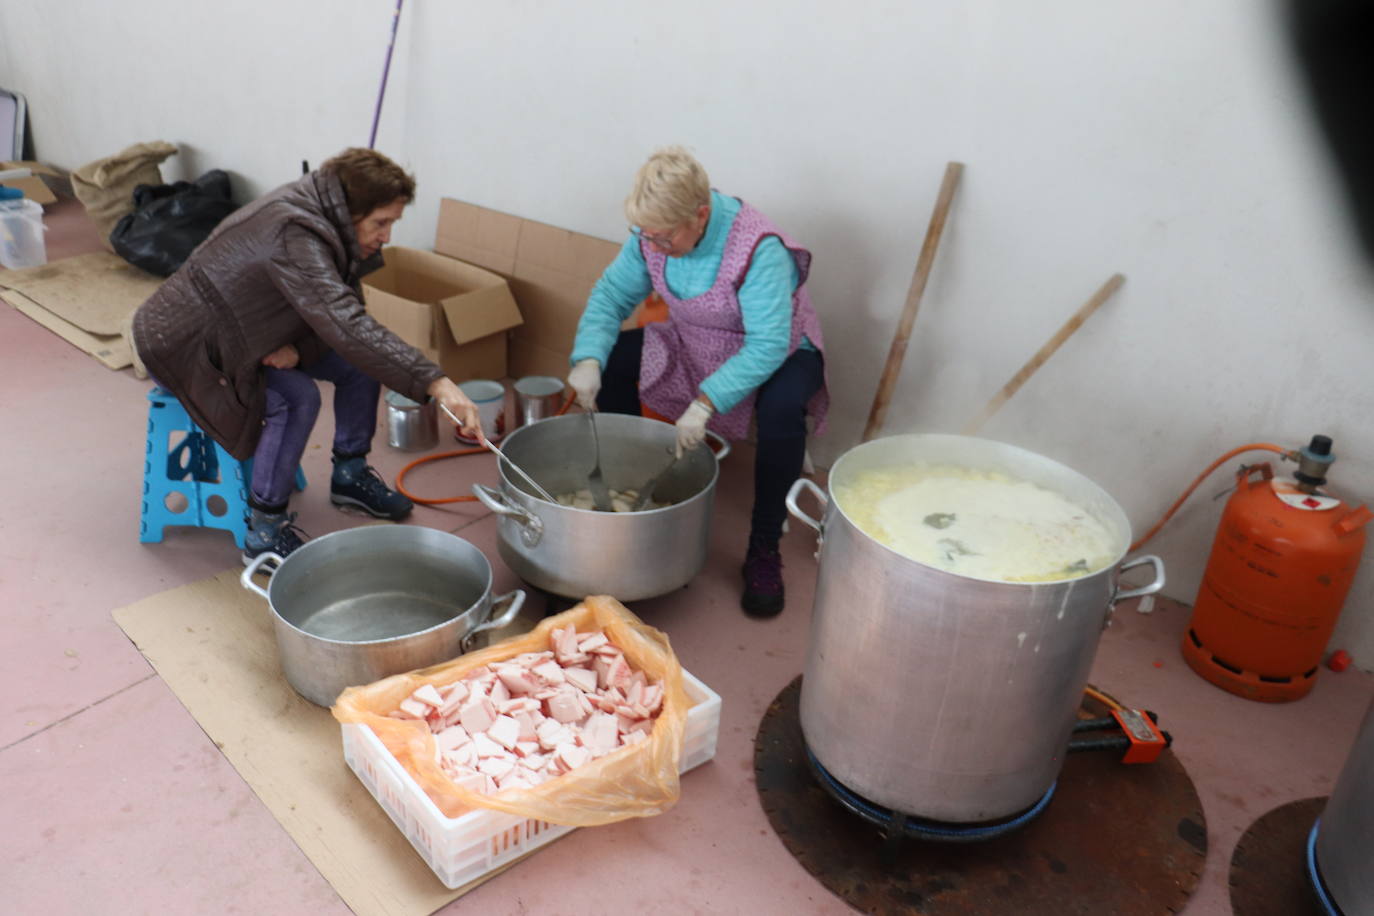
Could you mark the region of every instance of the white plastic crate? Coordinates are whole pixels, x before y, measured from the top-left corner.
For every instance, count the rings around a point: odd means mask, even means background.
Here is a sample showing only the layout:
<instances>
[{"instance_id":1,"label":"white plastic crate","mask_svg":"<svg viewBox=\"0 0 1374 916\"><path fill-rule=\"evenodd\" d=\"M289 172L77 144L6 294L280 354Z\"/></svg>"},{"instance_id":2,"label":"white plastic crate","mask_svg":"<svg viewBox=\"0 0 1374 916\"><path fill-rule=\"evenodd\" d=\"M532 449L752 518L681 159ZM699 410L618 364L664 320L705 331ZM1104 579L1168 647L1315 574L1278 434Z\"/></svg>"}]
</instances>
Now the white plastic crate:
<instances>
[{"instance_id":1,"label":"white plastic crate","mask_svg":"<svg viewBox=\"0 0 1374 916\"><path fill-rule=\"evenodd\" d=\"M343 724L342 733L345 761L447 888L457 889L577 828L480 808L456 818L446 817L365 724ZM691 703L685 723L679 772L686 772L715 756L720 721L721 697L695 677L683 671L684 687Z\"/></svg>"}]
</instances>

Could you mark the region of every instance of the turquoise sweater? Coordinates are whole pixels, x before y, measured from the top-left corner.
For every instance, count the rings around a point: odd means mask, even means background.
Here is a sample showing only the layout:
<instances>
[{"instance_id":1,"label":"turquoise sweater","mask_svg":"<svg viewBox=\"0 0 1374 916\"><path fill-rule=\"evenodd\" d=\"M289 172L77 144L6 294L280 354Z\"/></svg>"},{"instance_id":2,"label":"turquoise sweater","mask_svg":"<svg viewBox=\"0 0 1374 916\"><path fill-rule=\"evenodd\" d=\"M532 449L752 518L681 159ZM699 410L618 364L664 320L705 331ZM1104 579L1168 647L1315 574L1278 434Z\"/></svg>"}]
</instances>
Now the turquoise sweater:
<instances>
[{"instance_id":1,"label":"turquoise sweater","mask_svg":"<svg viewBox=\"0 0 1374 916\"><path fill-rule=\"evenodd\" d=\"M727 412L777 371L787 357L793 311L792 296L799 282L795 262L778 238L772 236L759 244L738 296L745 333L743 346L699 386L721 413ZM593 288L578 326L571 362L589 358L598 360L603 367L619 332L620 325L652 290L652 281L636 235L631 234ZM685 300L705 293L715 282L731 226L740 209L739 200L711 191L711 211L706 230L696 247L684 256L667 258L664 277L672 294ZM809 341L803 340L802 346L811 348Z\"/></svg>"}]
</instances>

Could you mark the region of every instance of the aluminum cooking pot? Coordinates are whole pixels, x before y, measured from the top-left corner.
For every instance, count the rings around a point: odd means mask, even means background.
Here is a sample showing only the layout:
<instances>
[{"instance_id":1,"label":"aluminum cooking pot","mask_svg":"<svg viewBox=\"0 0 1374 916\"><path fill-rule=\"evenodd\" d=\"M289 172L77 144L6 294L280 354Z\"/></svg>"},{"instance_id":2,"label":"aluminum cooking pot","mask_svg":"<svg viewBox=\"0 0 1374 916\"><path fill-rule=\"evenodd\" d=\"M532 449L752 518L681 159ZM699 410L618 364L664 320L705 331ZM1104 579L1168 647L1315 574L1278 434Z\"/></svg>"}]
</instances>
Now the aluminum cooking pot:
<instances>
[{"instance_id":1,"label":"aluminum cooking pot","mask_svg":"<svg viewBox=\"0 0 1374 916\"><path fill-rule=\"evenodd\" d=\"M1335 903L1338 912L1349 914L1374 912L1374 875L1369 866L1369 850L1374 840L1374 781L1370 777L1374 772L1374 703L1371 703L1350 753L1320 818L1312 831L1313 836L1309 843L1309 872L1324 903Z\"/></svg>"},{"instance_id":2,"label":"aluminum cooking pot","mask_svg":"<svg viewBox=\"0 0 1374 916\"><path fill-rule=\"evenodd\" d=\"M791 514L820 532L819 566L810 643L800 698L801 725L808 746L819 762L842 784L873 802L908 815L960 824L996 820L1022 813L1048 794L1058 775L1101 634L1115 601L1156 592L1164 585L1163 563L1152 555L1121 563L1131 541L1129 522L1108 493L1074 471L1047 458L1007 444L970 437L932 434L894 436L870 441L843 454L830 470L829 493L867 469L946 464L1002 472L1053 490L1095 515L1114 536L1114 560L1096 573L1055 582L1015 583L974 579L920 563L892 550L861 530L834 499L806 478L795 482L786 500ZM1144 563L1154 566L1155 580L1143 588L1120 590L1119 572ZM825 505L822 521L809 516L796 502L805 489Z\"/></svg>"},{"instance_id":3,"label":"aluminum cooking pot","mask_svg":"<svg viewBox=\"0 0 1374 916\"><path fill-rule=\"evenodd\" d=\"M656 496L670 505L637 512L597 512L549 502L536 496L525 481L499 461L501 489L475 484L472 492L498 516L499 555L522 580L552 594L577 600L591 594L609 594L624 602L663 595L688 583L702 568L706 555L719 461L729 452L729 445L717 437L719 450L701 445L678 460L658 484ZM502 451L553 496L584 490L596 456L585 417L574 414L544 420L515 430L503 443ZM674 425L638 416L602 413L597 418L602 473L609 489L637 489L662 469L677 438Z\"/></svg>"},{"instance_id":4,"label":"aluminum cooking pot","mask_svg":"<svg viewBox=\"0 0 1374 916\"><path fill-rule=\"evenodd\" d=\"M310 541L284 559L273 552L257 556L241 575L242 586L268 599L285 680L303 697L321 706L331 706L343 689L448 660L466 651L476 634L509 624L519 612L526 594L519 589L495 598L491 597L492 568L481 551L469 542L447 532L407 525L374 525L334 532ZM266 591L251 579L268 565L273 571Z\"/></svg>"}]
</instances>

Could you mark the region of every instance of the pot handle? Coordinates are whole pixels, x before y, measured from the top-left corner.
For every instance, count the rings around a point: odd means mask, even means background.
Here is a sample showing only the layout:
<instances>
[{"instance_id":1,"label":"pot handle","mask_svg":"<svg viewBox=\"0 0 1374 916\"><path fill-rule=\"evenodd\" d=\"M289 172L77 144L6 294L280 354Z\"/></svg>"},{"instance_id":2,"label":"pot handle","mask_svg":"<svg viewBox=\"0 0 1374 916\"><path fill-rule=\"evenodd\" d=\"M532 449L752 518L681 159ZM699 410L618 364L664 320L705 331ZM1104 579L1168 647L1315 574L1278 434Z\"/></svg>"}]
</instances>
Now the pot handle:
<instances>
[{"instance_id":1,"label":"pot handle","mask_svg":"<svg viewBox=\"0 0 1374 916\"><path fill-rule=\"evenodd\" d=\"M821 504L823 508L828 506L828 498L821 488L808 478L798 478L791 487L786 498L786 505L789 511L793 516L807 524L818 532L822 531L822 523L801 510L797 503L797 499L802 489L809 489Z\"/></svg>"},{"instance_id":2,"label":"pot handle","mask_svg":"<svg viewBox=\"0 0 1374 916\"><path fill-rule=\"evenodd\" d=\"M1155 555L1146 555L1124 563L1118 569L1118 574L1127 570L1147 563L1152 565L1155 569L1155 579L1147 585L1140 588L1130 589L1123 591L1118 590L1114 595L1112 600L1113 604L1123 600L1158 593L1164 586L1166 581L1164 567L1161 559Z\"/></svg>"},{"instance_id":3,"label":"pot handle","mask_svg":"<svg viewBox=\"0 0 1374 916\"><path fill-rule=\"evenodd\" d=\"M723 461L731 452L731 445L724 437L710 430L705 430L705 437L711 442L710 447L714 454L717 461Z\"/></svg>"},{"instance_id":4,"label":"pot handle","mask_svg":"<svg viewBox=\"0 0 1374 916\"><path fill-rule=\"evenodd\" d=\"M542 538L543 524L541 519L519 506L511 503L502 492L481 483L473 483L472 490L477 499L496 515L512 518L521 526L521 539L527 547L532 548L537 545Z\"/></svg>"},{"instance_id":5,"label":"pot handle","mask_svg":"<svg viewBox=\"0 0 1374 916\"><path fill-rule=\"evenodd\" d=\"M526 597L524 590L518 589L492 599L489 613L494 613L497 607L506 601L510 604L499 617L491 618L469 631L462 639L462 646L464 653L468 650L474 637L481 632L506 626L513 621L521 609Z\"/></svg>"},{"instance_id":6,"label":"pot handle","mask_svg":"<svg viewBox=\"0 0 1374 916\"><path fill-rule=\"evenodd\" d=\"M273 572L283 564L283 557L270 551L258 555L250 562L241 575L240 580L243 587L248 590L256 593L270 602L269 593L252 580L253 576L257 574L267 562L272 561L274 565L270 572Z\"/></svg>"}]
</instances>

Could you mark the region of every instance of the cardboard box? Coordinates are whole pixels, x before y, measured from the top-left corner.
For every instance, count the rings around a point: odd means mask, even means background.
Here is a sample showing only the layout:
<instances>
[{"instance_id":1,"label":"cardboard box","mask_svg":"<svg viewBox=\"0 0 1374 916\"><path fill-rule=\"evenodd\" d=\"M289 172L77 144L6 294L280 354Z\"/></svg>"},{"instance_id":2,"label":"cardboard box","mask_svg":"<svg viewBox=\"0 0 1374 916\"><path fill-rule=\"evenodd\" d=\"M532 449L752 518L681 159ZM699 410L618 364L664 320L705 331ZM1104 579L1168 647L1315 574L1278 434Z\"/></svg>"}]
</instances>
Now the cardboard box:
<instances>
[{"instance_id":1,"label":"cardboard box","mask_svg":"<svg viewBox=\"0 0 1374 916\"><path fill-rule=\"evenodd\" d=\"M576 327L593 285L620 250L619 244L452 199L442 199L434 249L439 253L478 265L507 279L525 321L511 334L508 368L512 376L539 375L566 376ZM625 326L634 326L633 316Z\"/></svg>"},{"instance_id":2,"label":"cardboard box","mask_svg":"<svg viewBox=\"0 0 1374 916\"><path fill-rule=\"evenodd\" d=\"M26 197L42 205L55 202L57 198L40 176L47 175L60 178L61 174L39 163L28 161L0 161L0 173L21 169L28 169L32 174L25 177L0 178L0 185L21 189Z\"/></svg>"},{"instance_id":3,"label":"cardboard box","mask_svg":"<svg viewBox=\"0 0 1374 916\"><path fill-rule=\"evenodd\" d=\"M501 379L508 374L508 337L510 329L522 324L522 314L505 280L493 272L441 254L398 246L384 249L385 266L362 280L366 309L379 321L439 364L453 381L481 378Z\"/></svg>"}]
</instances>

